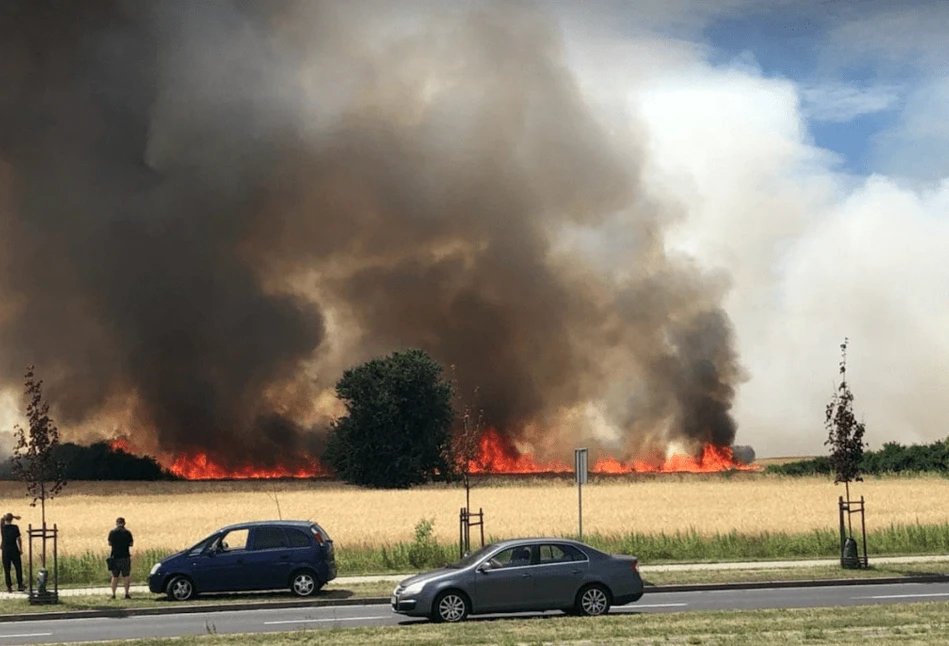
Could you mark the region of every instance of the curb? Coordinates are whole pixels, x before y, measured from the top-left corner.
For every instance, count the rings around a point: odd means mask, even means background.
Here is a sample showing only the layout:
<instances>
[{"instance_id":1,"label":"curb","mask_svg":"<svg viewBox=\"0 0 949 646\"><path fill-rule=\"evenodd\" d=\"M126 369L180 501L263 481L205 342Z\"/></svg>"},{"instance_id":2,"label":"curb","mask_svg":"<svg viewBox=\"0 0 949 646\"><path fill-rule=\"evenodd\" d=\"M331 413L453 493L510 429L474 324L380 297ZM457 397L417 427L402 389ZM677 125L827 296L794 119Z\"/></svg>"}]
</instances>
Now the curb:
<instances>
[{"instance_id":1,"label":"curb","mask_svg":"<svg viewBox=\"0 0 949 646\"><path fill-rule=\"evenodd\" d=\"M360 598L287 601L259 601L255 602L140 608L124 608L14 614L0 615L0 623L93 618L124 618L136 616L212 613L217 612L310 607L318 608L323 607L369 605L390 605L390 597L366 597ZM769 581L709 584L687 584L652 586L647 585L644 589L645 594L684 592L798 588L919 583L938 583L949 582L949 575L919 575L900 577L884 577L811 580Z\"/></svg>"},{"instance_id":2,"label":"curb","mask_svg":"<svg viewBox=\"0 0 949 646\"><path fill-rule=\"evenodd\" d=\"M194 614L218 612L312 607L314 608L340 606L373 605L389 605L390 597L364 597L359 598L312 600L264 601L224 603L212 604L177 605L166 607L126 608L78 610L28 613L18 614L0 614L0 623L51 620L97 618L125 618L129 617L177 614Z\"/></svg>"},{"instance_id":3,"label":"curb","mask_svg":"<svg viewBox=\"0 0 949 646\"><path fill-rule=\"evenodd\" d=\"M645 585L644 592L648 594L679 592L717 591L793 588L830 587L866 585L909 584L914 583L938 583L949 582L949 575L935 574L907 576L804 580L765 581L734 583L702 584L675 584L656 586Z\"/></svg>"}]
</instances>

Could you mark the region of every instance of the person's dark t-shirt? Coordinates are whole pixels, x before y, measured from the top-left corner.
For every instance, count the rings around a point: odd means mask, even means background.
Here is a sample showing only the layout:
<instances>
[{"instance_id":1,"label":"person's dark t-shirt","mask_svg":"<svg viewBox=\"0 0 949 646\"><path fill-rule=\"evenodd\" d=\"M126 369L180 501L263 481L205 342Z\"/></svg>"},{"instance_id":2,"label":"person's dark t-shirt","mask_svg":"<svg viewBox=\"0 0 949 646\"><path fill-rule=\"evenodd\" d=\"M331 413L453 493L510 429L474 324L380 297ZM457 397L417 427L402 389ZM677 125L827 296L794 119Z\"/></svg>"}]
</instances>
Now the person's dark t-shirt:
<instances>
[{"instance_id":1,"label":"person's dark t-shirt","mask_svg":"<svg viewBox=\"0 0 949 646\"><path fill-rule=\"evenodd\" d=\"M133 543L133 538L131 532L124 528L117 527L109 532L108 540L111 545L112 558L130 558L130 547Z\"/></svg>"},{"instance_id":2,"label":"person's dark t-shirt","mask_svg":"<svg viewBox=\"0 0 949 646\"><path fill-rule=\"evenodd\" d=\"M17 538L22 535L18 526L14 524L4 524L2 528L2 549L3 553L14 554L19 554L19 549L17 545Z\"/></svg>"}]
</instances>

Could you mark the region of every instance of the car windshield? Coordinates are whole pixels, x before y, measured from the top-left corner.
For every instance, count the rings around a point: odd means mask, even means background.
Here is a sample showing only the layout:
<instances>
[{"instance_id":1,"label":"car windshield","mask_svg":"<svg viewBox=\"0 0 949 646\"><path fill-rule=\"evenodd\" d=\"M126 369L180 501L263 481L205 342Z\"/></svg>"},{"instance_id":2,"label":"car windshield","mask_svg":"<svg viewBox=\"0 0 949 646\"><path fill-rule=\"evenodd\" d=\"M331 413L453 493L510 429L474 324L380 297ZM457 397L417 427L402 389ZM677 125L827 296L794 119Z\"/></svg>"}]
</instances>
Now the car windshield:
<instances>
[{"instance_id":1,"label":"car windshield","mask_svg":"<svg viewBox=\"0 0 949 646\"><path fill-rule=\"evenodd\" d=\"M496 544L489 544L467 555L457 562L445 567L456 569L465 568L479 561L491 551L496 548Z\"/></svg>"},{"instance_id":2,"label":"car windshield","mask_svg":"<svg viewBox=\"0 0 949 646\"><path fill-rule=\"evenodd\" d=\"M189 554L196 555L194 554L199 554L208 546L209 542L217 536L217 532L204 538L200 541L188 549Z\"/></svg>"}]
</instances>

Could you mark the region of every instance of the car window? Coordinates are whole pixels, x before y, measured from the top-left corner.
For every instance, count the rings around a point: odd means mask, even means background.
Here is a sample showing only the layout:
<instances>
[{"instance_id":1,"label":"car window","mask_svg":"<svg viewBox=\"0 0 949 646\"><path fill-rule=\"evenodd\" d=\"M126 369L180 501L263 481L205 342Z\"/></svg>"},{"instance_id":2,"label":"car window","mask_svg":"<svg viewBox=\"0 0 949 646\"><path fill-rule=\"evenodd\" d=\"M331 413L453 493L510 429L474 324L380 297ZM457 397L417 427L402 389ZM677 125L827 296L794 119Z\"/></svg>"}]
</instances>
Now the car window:
<instances>
[{"instance_id":1,"label":"car window","mask_svg":"<svg viewBox=\"0 0 949 646\"><path fill-rule=\"evenodd\" d=\"M539 549L539 563L544 564L566 562L570 562L574 560L572 554L568 554L560 545L541 545Z\"/></svg>"},{"instance_id":2,"label":"car window","mask_svg":"<svg viewBox=\"0 0 949 646\"><path fill-rule=\"evenodd\" d=\"M531 549L528 544L527 546L518 546L506 549L497 554L488 561L492 568L521 567L531 564Z\"/></svg>"},{"instance_id":3,"label":"car window","mask_svg":"<svg viewBox=\"0 0 949 646\"><path fill-rule=\"evenodd\" d=\"M202 554L214 537L206 537L189 549L189 556L196 556Z\"/></svg>"},{"instance_id":4,"label":"car window","mask_svg":"<svg viewBox=\"0 0 949 646\"><path fill-rule=\"evenodd\" d=\"M565 554L569 556L569 560L576 561L587 561L589 557L580 550L573 546L569 545L557 545Z\"/></svg>"},{"instance_id":5,"label":"car window","mask_svg":"<svg viewBox=\"0 0 949 646\"><path fill-rule=\"evenodd\" d=\"M293 528L286 528L286 531L289 541L291 547L309 547L311 544L310 540L304 532Z\"/></svg>"},{"instance_id":6,"label":"car window","mask_svg":"<svg viewBox=\"0 0 949 646\"><path fill-rule=\"evenodd\" d=\"M242 529L236 529L228 532L219 538L212 547L216 548L226 552L238 550L246 550L249 536L249 529L244 528Z\"/></svg>"},{"instance_id":7,"label":"car window","mask_svg":"<svg viewBox=\"0 0 949 646\"><path fill-rule=\"evenodd\" d=\"M259 550L283 548L288 547L288 540L282 528L278 527L262 526L258 526L255 530L254 550Z\"/></svg>"},{"instance_id":8,"label":"car window","mask_svg":"<svg viewBox=\"0 0 949 646\"><path fill-rule=\"evenodd\" d=\"M587 560L587 557L579 550L572 546L563 544L549 544L539 546L539 564L581 561Z\"/></svg>"}]
</instances>

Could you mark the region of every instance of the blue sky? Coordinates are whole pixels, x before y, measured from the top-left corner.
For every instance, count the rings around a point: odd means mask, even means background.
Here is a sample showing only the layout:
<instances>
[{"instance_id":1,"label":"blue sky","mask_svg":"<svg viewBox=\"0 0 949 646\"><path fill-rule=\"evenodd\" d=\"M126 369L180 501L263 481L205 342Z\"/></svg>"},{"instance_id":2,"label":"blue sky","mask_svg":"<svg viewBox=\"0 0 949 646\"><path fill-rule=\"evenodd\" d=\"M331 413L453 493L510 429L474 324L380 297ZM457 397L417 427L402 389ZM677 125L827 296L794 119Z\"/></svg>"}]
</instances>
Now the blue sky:
<instances>
[{"instance_id":1,"label":"blue sky","mask_svg":"<svg viewBox=\"0 0 949 646\"><path fill-rule=\"evenodd\" d=\"M860 176L878 173L932 182L949 174L949 127L941 116L949 94L949 40L944 33L949 22L949 0L924 0L908 3L886 0L607 0L578 5L567 0L549 0L557 3L567 24L586 23L592 32L609 34L611 39L636 41L650 38L692 47L695 55L713 67L754 66L763 78L786 79L797 86L809 136L814 144L839 155L840 170Z\"/></svg>"},{"instance_id":2,"label":"blue sky","mask_svg":"<svg viewBox=\"0 0 949 646\"><path fill-rule=\"evenodd\" d=\"M753 60L764 76L786 78L805 86L833 85L867 88L879 83L893 85L881 79L873 65L853 65L830 76L821 71L821 48L828 35L827 25L803 16L791 16L786 20L775 20L773 16L751 15L743 17L727 17L716 20L703 33L712 48L711 62L724 65L735 59ZM899 94L894 92L894 101L885 108L840 120L809 116L808 127L816 145L839 154L843 170L857 174L866 174L872 170L871 144L875 135L895 126L898 122Z\"/></svg>"}]
</instances>

